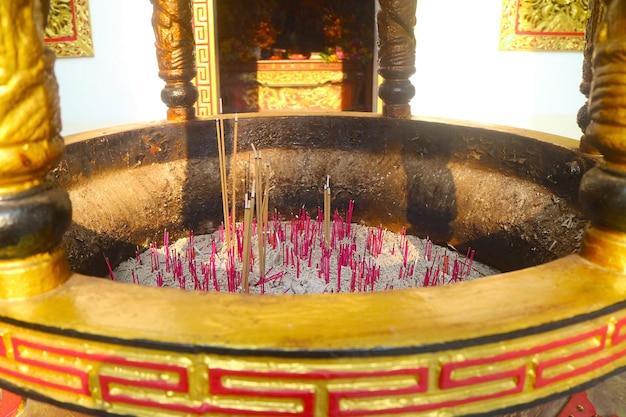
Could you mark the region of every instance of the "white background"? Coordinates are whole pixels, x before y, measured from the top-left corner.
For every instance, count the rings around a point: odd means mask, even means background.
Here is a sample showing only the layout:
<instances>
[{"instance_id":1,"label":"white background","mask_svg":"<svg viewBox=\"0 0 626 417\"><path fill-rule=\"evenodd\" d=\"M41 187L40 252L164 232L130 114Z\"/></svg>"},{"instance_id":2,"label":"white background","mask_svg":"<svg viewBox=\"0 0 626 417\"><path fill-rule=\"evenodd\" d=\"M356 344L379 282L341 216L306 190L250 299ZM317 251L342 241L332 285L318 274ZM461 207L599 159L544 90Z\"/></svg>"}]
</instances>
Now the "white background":
<instances>
[{"instance_id":1,"label":"white background","mask_svg":"<svg viewBox=\"0 0 626 417\"><path fill-rule=\"evenodd\" d=\"M578 139L581 134L575 122L576 113L585 100L577 90L581 79L582 52L498 52L498 41L502 0L418 0L416 33L417 43L416 74L412 79L417 94L411 103L412 113L417 116L437 116L513 126L548 132ZM56 70L60 88L64 135L139 121L163 120L167 109L159 98L164 82L159 79L151 23L152 6L149 0L90 0L95 57L57 59Z\"/></svg>"}]
</instances>

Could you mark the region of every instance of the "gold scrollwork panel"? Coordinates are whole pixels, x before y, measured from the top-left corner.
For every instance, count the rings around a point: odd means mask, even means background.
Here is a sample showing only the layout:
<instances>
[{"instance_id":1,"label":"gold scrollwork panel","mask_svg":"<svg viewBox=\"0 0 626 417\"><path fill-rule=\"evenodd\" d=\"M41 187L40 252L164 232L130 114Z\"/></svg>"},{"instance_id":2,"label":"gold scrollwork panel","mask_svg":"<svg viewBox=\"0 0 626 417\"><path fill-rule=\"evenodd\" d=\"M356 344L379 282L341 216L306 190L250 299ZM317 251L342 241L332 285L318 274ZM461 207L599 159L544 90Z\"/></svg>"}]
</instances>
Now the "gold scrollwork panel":
<instances>
[{"instance_id":1,"label":"gold scrollwork panel","mask_svg":"<svg viewBox=\"0 0 626 417\"><path fill-rule=\"evenodd\" d=\"M566 1L548 0L503 0L500 37L500 50L535 50L558 51L582 51L584 47L584 36L585 26L590 14L589 0L570 0Z\"/></svg>"},{"instance_id":2,"label":"gold scrollwork panel","mask_svg":"<svg viewBox=\"0 0 626 417\"><path fill-rule=\"evenodd\" d=\"M89 57L94 55L93 40L92 41L90 16L88 0L50 0L50 10L48 18L48 22L45 31L45 40L48 45L55 53L57 57Z\"/></svg>"}]
</instances>

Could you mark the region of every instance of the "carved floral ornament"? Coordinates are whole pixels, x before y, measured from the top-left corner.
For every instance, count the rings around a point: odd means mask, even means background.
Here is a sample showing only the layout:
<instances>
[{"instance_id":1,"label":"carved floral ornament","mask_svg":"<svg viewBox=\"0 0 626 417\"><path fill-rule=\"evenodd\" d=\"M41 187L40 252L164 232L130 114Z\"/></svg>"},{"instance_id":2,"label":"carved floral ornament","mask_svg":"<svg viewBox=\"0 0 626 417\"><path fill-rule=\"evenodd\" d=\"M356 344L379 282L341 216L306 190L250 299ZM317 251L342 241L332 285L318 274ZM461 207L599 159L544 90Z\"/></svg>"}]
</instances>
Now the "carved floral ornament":
<instances>
[{"instance_id":1,"label":"carved floral ornament","mask_svg":"<svg viewBox=\"0 0 626 417\"><path fill-rule=\"evenodd\" d=\"M44 33L46 43L55 53L57 57L89 57L94 55L88 0L50 0L50 8L47 26Z\"/></svg>"},{"instance_id":2,"label":"carved floral ornament","mask_svg":"<svg viewBox=\"0 0 626 417\"><path fill-rule=\"evenodd\" d=\"M584 47L584 40L585 24L590 15L589 0L503 0L499 49L507 50L582 51Z\"/></svg>"}]
</instances>

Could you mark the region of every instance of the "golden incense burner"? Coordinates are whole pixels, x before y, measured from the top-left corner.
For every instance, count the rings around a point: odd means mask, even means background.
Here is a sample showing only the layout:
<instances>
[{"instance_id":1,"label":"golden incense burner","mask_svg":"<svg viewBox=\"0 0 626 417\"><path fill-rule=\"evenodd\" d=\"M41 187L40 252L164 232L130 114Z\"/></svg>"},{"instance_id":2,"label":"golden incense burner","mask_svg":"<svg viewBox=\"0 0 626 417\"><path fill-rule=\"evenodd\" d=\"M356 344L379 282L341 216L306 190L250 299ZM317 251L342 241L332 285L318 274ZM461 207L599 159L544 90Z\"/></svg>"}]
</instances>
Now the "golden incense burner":
<instances>
[{"instance_id":1,"label":"golden incense burner","mask_svg":"<svg viewBox=\"0 0 626 417\"><path fill-rule=\"evenodd\" d=\"M194 119L193 52L188 0L153 0L160 75L167 83L162 96L169 108L167 121L70 138L64 159L52 57L42 45L44 14L39 0L0 2L0 269L0 387L63 408L87 413L119 415L361 416L501 414L533 406L545 407L623 370L626 365L626 233L625 207L626 149L623 92L626 69L626 0L605 1L596 36L586 141L605 156L601 160L579 152L575 141L519 130L410 118L408 103L414 92L407 78L414 72L414 1L380 1L380 66L383 115L303 114L240 118L240 158L247 159L251 142L275 158L276 207L315 206L320 194L313 186L328 174L337 179L333 205L355 199L361 210L356 221L423 233L465 248L470 244L496 267L515 271L455 286L374 293L282 296L186 292L119 284L85 275L99 273L103 253L115 261L163 230L214 231L222 214L219 193L214 120ZM221 116L231 132L232 116ZM584 216L576 202L579 187ZM70 195L75 208L70 227ZM582 233L585 215L591 222Z\"/></svg>"}]
</instances>

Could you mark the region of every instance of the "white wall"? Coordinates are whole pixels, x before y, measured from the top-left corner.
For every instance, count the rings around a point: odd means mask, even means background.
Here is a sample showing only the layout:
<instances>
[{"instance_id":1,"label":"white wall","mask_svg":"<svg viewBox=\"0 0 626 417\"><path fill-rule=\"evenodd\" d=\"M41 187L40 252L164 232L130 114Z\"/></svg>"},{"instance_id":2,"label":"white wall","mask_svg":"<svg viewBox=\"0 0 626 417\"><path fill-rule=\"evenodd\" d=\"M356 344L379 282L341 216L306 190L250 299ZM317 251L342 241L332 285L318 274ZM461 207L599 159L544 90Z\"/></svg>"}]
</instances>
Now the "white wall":
<instances>
[{"instance_id":1,"label":"white wall","mask_svg":"<svg viewBox=\"0 0 626 417\"><path fill-rule=\"evenodd\" d=\"M513 51L499 52L498 48L502 0L418 0L416 33L417 47L416 65L417 71L412 81L416 88L416 95L411 104L412 114L417 115L446 117L513 126L548 132L578 139L582 133L576 124L576 113L586 100L578 90L582 75L582 52L525 52Z\"/></svg>"},{"instance_id":2,"label":"white wall","mask_svg":"<svg viewBox=\"0 0 626 417\"><path fill-rule=\"evenodd\" d=\"M154 36L151 24L152 6L149 0L89 0L95 56L91 58L61 58L56 61L55 71L59 82L59 87L64 135L94 129L139 121L163 120L166 116L166 106L161 102L160 93L165 84L158 76L158 68L154 44Z\"/></svg>"},{"instance_id":3,"label":"white wall","mask_svg":"<svg viewBox=\"0 0 626 417\"><path fill-rule=\"evenodd\" d=\"M417 39L417 72L412 80L416 88L416 96L411 103L413 115L447 117L521 127L579 138L580 134L575 122L575 115L585 98L577 91L581 76L582 54L567 52L498 52L501 0L418 0L416 35ZM90 0L95 58L57 59L56 72L59 80L64 134L139 121L163 120L166 116L166 108L159 98L164 83L158 76L151 20L152 7L149 0Z\"/></svg>"}]
</instances>

